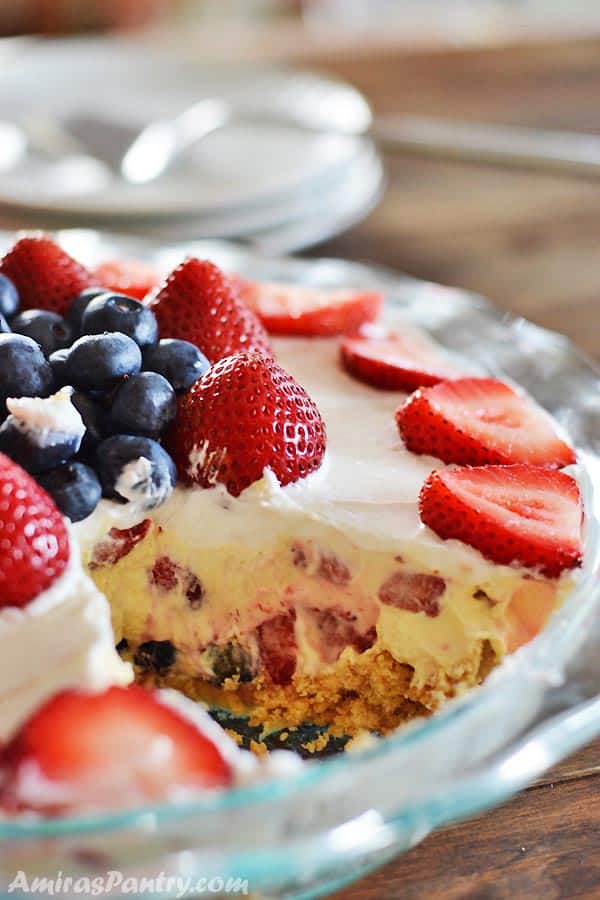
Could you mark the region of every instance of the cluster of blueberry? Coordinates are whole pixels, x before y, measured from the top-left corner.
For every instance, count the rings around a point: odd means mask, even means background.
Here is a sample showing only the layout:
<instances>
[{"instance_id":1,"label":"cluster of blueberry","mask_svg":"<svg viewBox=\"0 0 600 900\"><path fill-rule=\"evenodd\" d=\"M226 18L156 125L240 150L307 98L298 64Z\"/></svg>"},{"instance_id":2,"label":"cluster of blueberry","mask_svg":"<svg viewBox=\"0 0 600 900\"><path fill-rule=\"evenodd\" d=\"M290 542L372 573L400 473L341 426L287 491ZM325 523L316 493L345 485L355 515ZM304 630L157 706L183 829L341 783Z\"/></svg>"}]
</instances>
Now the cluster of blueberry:
<instances>
[{"instance_id":1,"label":"cluster of blueberry","mask_svg":"<svg viewBox=\"0 0 600 900\"><path fill-rule=\"evenodd\" d=\"M159 504L170 494L176 478L174 463L159 442L161 435L176 413L176 394L186 391L209 367L209 362L195 345L182 340L160 339L154 312L135 299L99 288L88 288L75 299L64 318L48 310L32 309L19 313L19 295L13 283L0 274L0 422L0 450L29 470L54 498L62 512L76 522L93 512L101 496L124 501L134 500L147 509Z\"/></svg>"}]
</instances>

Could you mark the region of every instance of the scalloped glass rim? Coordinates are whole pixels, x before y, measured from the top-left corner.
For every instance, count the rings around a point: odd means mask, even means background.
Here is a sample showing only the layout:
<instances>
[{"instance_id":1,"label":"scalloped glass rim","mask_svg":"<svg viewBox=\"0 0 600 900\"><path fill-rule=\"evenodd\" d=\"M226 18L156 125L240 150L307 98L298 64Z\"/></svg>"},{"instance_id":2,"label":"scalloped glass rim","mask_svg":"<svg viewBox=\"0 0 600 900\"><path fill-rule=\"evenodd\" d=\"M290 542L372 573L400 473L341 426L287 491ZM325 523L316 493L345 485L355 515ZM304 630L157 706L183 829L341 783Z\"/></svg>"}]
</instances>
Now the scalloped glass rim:
<instances>
[{"instance_id":1,"label":"scalloped glass rim","mask_svg":"<svg viewBox=\"0 0 600 900\"><path fill-rule=\"evenodd\" d=\"M0 822L0 841L104 833L151 824L158 828L170 822L234 810L263 808L302 793L307 803L311 790L342 776L364 777L364 767L376 763L381 766L413 747L424 749L434 738L461 727L502 692L511 679L525 679L533 694L543 695L542 687L561 680L565 668L585 639L591 623L597 620L600 601L597 579L600 566L600 528L595 470L600 430L595 422L583 434L582 483L586 508L585 564L575 590L541 634L494 671L484 685L449 703L432 718L416 722L358 752L306 765L298 774L224 792L209 794L190 802L169 803L104 814L47 820L25 819ZM86 262L117 254L143 257L166 269L187 254L202 255L250 277L293 280L315 285L357 285L385 291L392 308L438 334L454 321L458 309L470 316L477 314L498 332L512 351L519 333L534 341L544 341L558 354L567 355L596 389L600 386L600 370L564 337L494 309L486 299L462 291L405 278L379 268L337 260L265 259L234 245L209 241L159 248L146 241L85 231L59 232L60 242ZM360 842L307 839L293 844L295 851L325 864L368 851L380 851L393 846L400 833L421 823L422 837L434 826L474 813L503 799L600 731L600 702L594 700L578 705L579 720L569 731L553 718L546 728L546 753L502 770L502 754L512 749L513 764L520 747L543 738L544 726L536 718L543 703L533 704L523 722L495 746L496 770L475 765L454 782L443 798L427 795L427 785L421 785L422 797L369 824L361 823ZM268 865L274 873L280 864L280 854L255 850L250 854L236 854L236 859L252 870ZM489 363L484 345L482 364ZM0 245L11 239L0 234ZM587 426L585 402L582 421ZM328 838L343 826L327 832Z\"/></svg>"}]
</instances>

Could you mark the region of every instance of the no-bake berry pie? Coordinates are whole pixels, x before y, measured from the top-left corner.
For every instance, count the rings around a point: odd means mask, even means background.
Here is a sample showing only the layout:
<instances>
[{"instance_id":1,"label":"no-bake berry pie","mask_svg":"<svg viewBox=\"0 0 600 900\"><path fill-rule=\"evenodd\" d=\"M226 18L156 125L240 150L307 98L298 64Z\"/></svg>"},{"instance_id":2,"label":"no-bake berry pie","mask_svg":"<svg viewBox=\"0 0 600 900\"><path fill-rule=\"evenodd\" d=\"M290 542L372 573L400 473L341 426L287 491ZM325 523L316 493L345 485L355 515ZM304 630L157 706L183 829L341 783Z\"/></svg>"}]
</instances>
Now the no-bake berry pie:
<instances>
[{"instance_id":1,"label":"no-bake berry pie","mask_svg":"<svg viewBox=\"0 0 600 900\"><path fill-rule=\"evenodd\" d=\"M0 630L3 676L0 692L0 799L6 808L54 812L115 801L128 778L135 798L160 797L169 789L225 787L252 767L207 718L203 705L173 700L172 693L126 686L132 677L147 688L169 688L249 723L260 740L310 724L327 728L325 739L388 731L482 681L495 664L536 635L573 586L581 560L582 501L571 467L577 456L550 416L518 386L480 375L409 324L389 330L380 294L248 282L206 261L188 257L161 281L147 265L110 260L91 272L44 235L21 236L0 262L0 543ZM117 769L110 730L122 728L133 751L161 733L171 738L170 765Z\"/></svg>"}]
</instances>

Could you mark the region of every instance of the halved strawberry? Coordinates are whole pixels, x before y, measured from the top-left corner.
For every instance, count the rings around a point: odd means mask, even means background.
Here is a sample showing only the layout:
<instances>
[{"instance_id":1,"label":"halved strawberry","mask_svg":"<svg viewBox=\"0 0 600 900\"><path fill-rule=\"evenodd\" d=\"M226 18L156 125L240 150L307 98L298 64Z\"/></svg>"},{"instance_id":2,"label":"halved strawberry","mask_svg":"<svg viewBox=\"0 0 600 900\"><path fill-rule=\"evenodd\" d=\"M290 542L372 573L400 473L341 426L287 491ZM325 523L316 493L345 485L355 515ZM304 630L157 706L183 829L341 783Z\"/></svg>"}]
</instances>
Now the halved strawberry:
<instances>
[{"instance_id":1,"label":"halved strawberry","mask_svg":"<svg viewBox=\"0 0 600 900\"><path fill-rule=\"evenodd\" d=\"M259 351L271 356L271 351L265 330L254 314L240 299L235 287L220 269L211 262L188 258L176 268L147 300L156 316L161 337L187 340L197 345L212 364L234 353L245 351Z\"/></svg>"},{"instance_id":2,"label":"halved strawberry","mask_svg":"<svg viewBox=\"0 0 600 900\"><path fill-rule=\"evenodd\" d=\"M92 270L92 276L95 283L117 293L121 293L141 300L156 287L160 280L160 276L152 265L136 260L120 260L108 260L101 263Z\"/></svg>"},{"instance_id":3,"label":"halved strawberry","mask_svg":"<svg viewBox=\"0 0 600 900\"><path fill-rule=\"evenodd\" d=\"M342 364L347 371L357 379L380 389L393 390L412 391L421 386L433 385L445 379L459 378L463 373L445 357L437 346L422 332L412 328L404 333L395 332L378 336L363 334L344 338L340 348Z\"/></svg>"},{"instance_id":4,"label":"halved strawberry","mask_svg":"<svg viewBox=\"0 0 600 900\"><path fill-rule=\"evenodd\" d=\"M221 360L194 384L188 393L179 400L176 423L165 434L164 441L176 464L181 478L209 487L218 482L224 484L232 495L237 496L247 487L262 477L264 469L270 469L282 485L298 480L319 468L325 451L325 427L317 407L305 391L287 372L261 353L239 353Z\"/></svg>"},{"instance_id":5,"label":"halved strawberry","mask_svg":"<svg viewBox=\"0 0 600 900\"><path fill-rule=\"evenodd\" d=\"M39 233L21 237L5 255L0 262L0 272L14 283L19 293L22 310L33 308L47 310L64 315L75 298L80 292L94 283L91 273L46 235Z\"/></svg>"},{"instance_id":6,"label":"halved strawberry","mask_svg":"<svg viewBox=\"0 0 600 900\"><path fill-rule=\"evenodd\" d=\"M237 279L241 298L257 315L270 333L283 335L330 336L355 332L363 324L375 320L380 312L383 301L381 293L358 290L338 289L319 289L289 284L248 281Z\"/></svg>"},{"instance_id":7,"label":"halved strawberry","mask_svg":"<svg viewBox=\"0 0 600 900\"><path fill-rule=\"evenodd\" d=\"M71 811L108 808L165 799L176 790L225 787L232 783L232 770L218 748L196 725L159 699L158 695L136 686L110 688L100 693L66 690L54 696L37 710L0 754L0 805L7 810L31 810L50 815Z\"/></svg>"},{"instance_id":8,"label":"halved strawberry","mask_svg":"<svg viewBox=\"0 0 600 900\"><path fill-rule=\"evenodd\" d=\"M55 581L66 568L70 554L69 541L63 518L51 498L27 472L3 454L0 454L0 608L9 606L22 607L26 605Z\"/></svg>"},{"instance_id":9,"label":"halved strawberry","mask_svg":"<svg viewBox=\"0 0 600 900\"><path fill-rule=\"evenodd\" d=\"M573 463L576 457L573 449L559 437L551 417L525 394L500 381L488 378L468 378L443 383L416 391L396 412L396 421L402 438L408 449L415 453L431 455L448 463L471 465L527 463L548 468L558 468Z\"/></svg>"},{"instance_id":10,"label":"halved strawberry","mask_svg":"<svg viewBox=\"0 0 600 900\"><path fill-rule=\"evenodd\" d=\"M577 567L581 561L582 504L579 489L574 479L562 472L522 464L511 466L488 466L469 468L454 467L433 472L422 487L419 500L421 520L444 539L457 539L474 547L490 560L502 564L515 564L538 570L549 578L557 577L563 570Z\"/></svg>"}]
</instances>

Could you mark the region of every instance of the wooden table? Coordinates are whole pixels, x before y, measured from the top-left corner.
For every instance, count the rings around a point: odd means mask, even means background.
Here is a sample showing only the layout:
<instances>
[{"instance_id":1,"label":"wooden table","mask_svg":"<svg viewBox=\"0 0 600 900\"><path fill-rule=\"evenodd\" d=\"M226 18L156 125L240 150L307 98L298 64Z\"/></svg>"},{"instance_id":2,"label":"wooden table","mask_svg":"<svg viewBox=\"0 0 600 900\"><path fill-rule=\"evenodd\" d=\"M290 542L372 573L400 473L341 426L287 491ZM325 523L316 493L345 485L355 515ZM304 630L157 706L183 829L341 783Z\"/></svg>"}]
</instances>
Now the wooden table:
<instances>
[{"instance_id":1,"label":"wooden table","mask_svg":"<svg viewBox=\"0 0 600 900\"><path fill-rule=\"evenodd\" d=\"M594 357L600 357L600 184L546 175L505 171L473 165L395 157L388 160L389 188L379 208L361 225L314 252L376 261L422 277L478 290L504 306L546 326L564 332ZM600 897L600 741L574 755L542 781L500 809L440 832L380 871L336 896L345 900L436 900L497 900L565 900ZM380 112L407 112L600 131L600 44L470 53L447 53L430 58L422 54L339 60L321 65L357 84Z\"/></svg>"}]
</instances>

